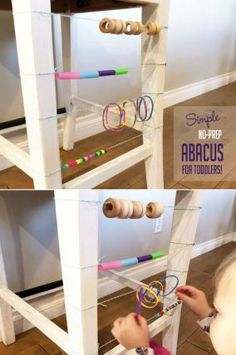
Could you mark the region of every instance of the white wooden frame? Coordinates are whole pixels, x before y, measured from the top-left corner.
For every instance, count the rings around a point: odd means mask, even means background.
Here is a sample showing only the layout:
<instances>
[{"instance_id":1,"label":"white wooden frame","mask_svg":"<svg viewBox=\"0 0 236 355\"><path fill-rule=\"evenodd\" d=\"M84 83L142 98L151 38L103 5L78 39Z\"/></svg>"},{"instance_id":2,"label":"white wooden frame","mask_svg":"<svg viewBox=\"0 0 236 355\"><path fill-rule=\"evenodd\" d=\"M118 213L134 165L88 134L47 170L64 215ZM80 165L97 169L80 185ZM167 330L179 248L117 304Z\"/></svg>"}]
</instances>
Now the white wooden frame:
<instances>
[{"instance_id":1,"label":"white wooden frame","mask_svg":"<svg viewBox=\"0 0 236 355\"><path fill-rule=\"evenodd\" d=\"M50 15L43 16L36 11L39 11L50 14L51 9L50 0L12 0L17 47L26 120L26 125L30 154L23 151L0 134L0 151L3 156L33 178L35 189L60 188L87 188L94 187L121 172L141 161L145 161L147 181L148 188L164 188L163 163L163 101L165 70L166 52L168 15L169 11L169 0L126 0L144 5L143 10L143 22L154 21L158 22L164 27L161 31L159 36L142 35L142 94L151 94L155 102L154 123L155 128L151 138L147 138L148 126L144 131L144 144L140 147L130 151L92 171L62 185L57 124L56 95L54 74L55 68L53 54L52 31L52 20ZM73 138L72 131L74 126L73 117L69 115L66 124L64 140L64 147L70 150L73 146Z\"/></svg>"},{"instance_id":2,"label":"white wooden frame","mask_svg":"<svg viewBox=\"0 0 236 355\"><path fill-rule=\"evenodd\" d=\"M56 190L55 197L59 241L64 289L66 314L68 327L68 334L8 289L5 271L5 265L0 244L0 331L5 345L15 342L15 335L13 325L12 314L10 306L14 308L66 352L70 355L90 355L97 354L98 347L97 334L97 283L98 243L98 210L100 203L99 192L95 190ZM185 284L202 203L202 191L179 191L177 197L181 196L181 200L177 205L174 212L172 232L168 258L167 274L176 274L180 279L181 284ZM179 324L181 311L181 306L172 313L159 318L149 325L150 332L153 336L163 331L163 345L170 350L172 355L176 354ZM140 286L140 282L121 275L117 272L107 272L106 275L126 286L135 289ZM120 344L106 354L112 355L124 354L124 349ZM163 302L165 306L171 302L169 298ZM157 262L157 274L158 272L158 260Z\"/></svg>"}]
</instances>

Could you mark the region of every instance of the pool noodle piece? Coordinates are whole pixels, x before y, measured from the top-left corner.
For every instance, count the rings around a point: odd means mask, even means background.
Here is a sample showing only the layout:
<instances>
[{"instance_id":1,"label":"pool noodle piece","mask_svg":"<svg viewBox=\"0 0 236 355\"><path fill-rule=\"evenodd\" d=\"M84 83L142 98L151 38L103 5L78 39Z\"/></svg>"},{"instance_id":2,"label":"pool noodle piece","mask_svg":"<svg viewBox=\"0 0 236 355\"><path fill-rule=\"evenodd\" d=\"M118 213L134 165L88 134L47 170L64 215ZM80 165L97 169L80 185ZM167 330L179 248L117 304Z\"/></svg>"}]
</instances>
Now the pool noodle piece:
<instances>
[{"instance_id":1,"label":"pool noodle piece","mask_svg":"<svg viewBox=\"0 0 236 355\"><path fill-rule=\"evenodd\" d=\"M152 259L156 259L161 257L165 255L164 254L162 251L157 252L151 253Z\"/></svg>"},{"instance_id":2,"label":"pool noodle piece","mask_svg":"<svg viewBox=\"0 0 236 355\"><path fill-rule=\"evenodd\" d=\"M138 264L138 258L132 258L128 259L125 259L121 260L122 265L123 267L127 266L131 266L137 264Z\"/></svg>"},{"instance_id":3,"label":"pool noodle piece","mask_svg":"<svg viewBox=\"0 0 236 355\"><path fill-rule=\"evenodd\" d=\"M57 72L55 75L55 79L58 80L67 80L80 79L80 73L76 72Z\"/></svg>"},{"instance_id":4,"label":"pool noodle piece","mask_svg":"<svg viewBox=\"0 0 236 355\"><path fill-rule=\"evenodd\" d=\"M99 76L99 72L97 71L93 71L95 72L81 72L80 75L80 79L85 79L98 78Z\"/></svg>"},{"instance_id":5,"label":"pool noodle piece","mask_svg":"<svg viewBox=\"0 0 236 355\"><path fill-rule=\"evenodd\" d=\"M103 71L98 71L100 77L105 76L111 76L116 75L116 74L115 70L101 70Z\"/></svg>"},{"instance_id":6,"label":"pool noodle piece","mask_svg":"<svg viewBox=\"0 0 236 355\"><path fill-rule=\"evenodd\" d=\"M55 79L58 80L67 80L84 79L99 78L99 77L115 75L123 75L128 73L128 69L126 68L120 68L122 69L110 70L106 70L87 72L59 72L55 73Z\"/></svg>"},{"instance_id":7,"label":"pool noodle piece","mask_svg":"<svg viewBox=\"0 0 236 355\"><path fill-rule=\"evenodd\" d=\"M98 271L106 271L112 269L117 269L122 267L122 265L121 261L112 261L114 262L109 262L101 264L98 267Z\"/></svg>"},{"instance_id":8,"label":"pool noodle piece","mask_svg":"<svg viewBox=\"0 0 236 355\"><path fill-rule=\"evenodd\" d=\"M120 69L116 69L115 72L116 75L123 75L128 73L128 69L126 68L122 68Z\"/></svg>"},{"instance_id":9,"label":"pool noodle piece","mask_svg":"<svg viewBox=\"0 0 236 355\"><path fill-rule=\"evenodd\" d=\"M98 265L98 271L100 272L109 270L116 269L126 266L131 266L137 264L137 260L139 260L138 263L154 259L156 259L164 255L164 253L162 252L156 252L149 255L143 256L142 256L135 258L125 259L111 262L103 263ZM128 263L128 265L125 265L125 263ZM148 258L148 259L145 258L149 257ZM130 262L133 261L133 263Z\"/></svg>"},{"instance_id":10,"label":"pool noodle piece","mask_svg":"<svg viewBox=\"0 0 236 355\"><path fill-rule=\"evenodd\" d=\"M143 255L145 256L140 256L137 258L139 263L142 262L152 260L152 255Z\"/></svg>"}]
</instances>

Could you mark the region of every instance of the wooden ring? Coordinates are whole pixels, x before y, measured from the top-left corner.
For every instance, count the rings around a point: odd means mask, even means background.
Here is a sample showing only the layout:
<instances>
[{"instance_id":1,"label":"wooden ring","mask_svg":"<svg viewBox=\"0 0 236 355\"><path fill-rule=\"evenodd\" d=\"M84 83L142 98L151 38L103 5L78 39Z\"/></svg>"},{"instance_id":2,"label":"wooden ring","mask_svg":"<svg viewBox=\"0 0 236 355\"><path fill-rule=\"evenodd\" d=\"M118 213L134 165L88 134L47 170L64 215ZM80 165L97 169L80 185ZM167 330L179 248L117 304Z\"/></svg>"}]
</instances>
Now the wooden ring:
<instances>
[{"instance_id":1,"label":"wooden ring","mask_svg":"<svg viewBox=\"0 0 236 355\"><path fill-rule=\"evenodd\" d=\"M164 206L161 204L157 202L150 202L146 207L146 216L149 218L158 218L163 214L164 210Z\"/></svg>"},{"instance_id":2,"label":"wooden ring","mask_svg":"<svg viewBox=\"0 0 236 355\"><path fill-rule=\"evenodd\" d=\"M139 29L139 28L136 22L132 21L126 21L125 23L124 32L125 34L130 35L134 35Z\"/></svg>"},{"instance_id":3,"label":"wooden ring","mask_svg":"<svg viewBox=\"0 0 236 355\"><path fill-rule=\"evenodd\" d=\"M112 33L112 30L113 32L115 27L115 23L112 19L108 18L105 18L101 20L99 24L99 28L101 32L106 33Z\"/></svg>"},{"instance_id":4,"label":"wooden ring","mask_svg":"<svg viewBox=\"0 0 236 355\"><path fill-rule=\"evenodd\" d=\"M120 218L124 219L128 218L129 213L130 209L129 201L125 200L119 200L121 205L121 208L119 213L117 217Z\"/></svg>"},{"instance_id":5,"label":"wooden ring","mask_svg":"<svg viewBox=\"0 0 236 355\"><path fill-rule=\"evenodd\" d=\"M131 217L133 213L133 205L131 201L127 201L129 205L129 212L127 216L127 218L131 218Z\"/></svg>"},{"instance_id":6,"label":"wooden ring","mask_svg":"<svg viewBox=\"0 0 236 355\"><path fill-rule=\"evenodd\" d=\"M115 25L113 31L110 33L117 34L122 34L125 26L125 22L121 20L117 20L113 19L112 22L113 20Z\"/></svg>"},{"instance_id":7,"label":"wooden ring","mask_svg":"<svg viewBox=\"0 0 236 355\"><path fill-rule=\"evenodd\" d=\"M138 30L134 33L135 35L139 35L146 31L146 30L145 26L141 23L137 21L135 23L137 24L138 28Z\"/></svg>"},{"instance_id":8,"label":"wooden ring","mask_svg":"<svg viewBox=\"0 0 236 355\"><path fill-rule=\"evenodd\" d=\"M158 25L158 24L154 22L151 22L146 25L147 34L150 35L155 35L159 33L161 29L160 25Z\"/></svg>"},{"instance_id":9,"label":"wooden ring","mask_svg":"<svg viewBox=\"0 0 236 355\"><path fill-rule=\"evenodd\" d=\"M111 218L117 217L120 212L121 208L121 204L119 200L111 198L109 198L104 202L103 207L103 212L106 217Z\"/></svg>"},{"instance_id":10,"label":"wooden ring","mask_svg":"<svg viewBox=\"0 0 236 355\"><path fill-rule=\"evenodd\" d=\"M133 219L138 219L143 217L144 213L143 204L141 202L137 201L131 201L133 205L133 212L130 218Z\"/></svg>"}]
</instances>

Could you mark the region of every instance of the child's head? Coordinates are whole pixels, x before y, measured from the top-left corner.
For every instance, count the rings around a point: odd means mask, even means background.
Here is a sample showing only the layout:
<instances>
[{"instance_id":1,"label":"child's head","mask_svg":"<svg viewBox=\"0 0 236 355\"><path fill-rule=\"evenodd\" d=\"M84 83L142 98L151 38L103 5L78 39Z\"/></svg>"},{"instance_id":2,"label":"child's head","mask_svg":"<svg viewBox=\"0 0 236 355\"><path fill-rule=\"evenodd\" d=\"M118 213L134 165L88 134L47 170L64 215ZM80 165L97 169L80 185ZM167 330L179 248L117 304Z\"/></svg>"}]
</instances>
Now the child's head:
<instances>
[{"instance_id":1,"label":"child's head","mask_svg":"<svg viewBox=\"0 0 236 355\"><path fill-rule=\"evenodd\" d=\"M215 282L215 288L216 286L214 301L214 305L218 313L216 318L211 326L210 333L211 339L213 344L216 351L219 355L236 355L236 286L236 252L235 252L225 259L219 267L216 273Z\"/></svg>"}]
</instances>

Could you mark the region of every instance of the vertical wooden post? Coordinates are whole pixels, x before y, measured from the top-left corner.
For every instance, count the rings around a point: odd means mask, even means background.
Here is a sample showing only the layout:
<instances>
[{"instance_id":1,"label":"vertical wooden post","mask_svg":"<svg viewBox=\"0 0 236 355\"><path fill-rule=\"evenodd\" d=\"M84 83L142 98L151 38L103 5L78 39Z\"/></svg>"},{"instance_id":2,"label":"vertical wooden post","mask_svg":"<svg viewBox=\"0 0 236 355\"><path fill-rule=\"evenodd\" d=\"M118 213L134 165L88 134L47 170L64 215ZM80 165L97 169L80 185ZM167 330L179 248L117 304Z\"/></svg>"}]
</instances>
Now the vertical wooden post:
<instances>
[{"instance_id":1,"label":"vertical wooden post","mask_svg":"<svg viewBox=\"0 0 236 355\"><path fill-rule=\"evenodd\" d=\"M78 71L78 54L79 52L77 42L78 19L76 18L76 14L70 18L70 22L67 26L67 32L64 28L64 35L67 35L67 46L65 47L65 51L70 59L67 64L69 68L70 65L70 71ZM77 107L71 105L68 108L68 115L65 121L65 125L63 141L63 149L68 151L74 149L75 139L76 122L77 114ZM70 95L67 95L69 102L72 95L77 95L78 89L78 81L71 81L65 82L65 90Z\"/></svg>"},{"instance_id":2,"label":"vertical wooden post","mask_svg":"<svg viewBox=\"0 0 236 355\"><path fill-rule=\"evenodd\" d=\"M12 0L12 5L14 16L14 21L19 64L27 128L27 132L35 189L61 188L61 176L57 122L57 112L54 68L52 34L52 22L50 12L51 11L50 0ZM42 11L44 14L37 13Z\"/></svg>"},{"instance_id":3,"label":"vertical wooden post","mask_svg":"<svg viewBox=\"0 0 236 355\"><path fill-rule=\"evenodd\" d=\"M142 36L142 95L147 95L151 96L154 102L154 111L152 119L144 129L144 140L150 140L153 146L153 155L145 161L147 182L148 188L164 188L163 150L163 120L164 98L165 83L166 61L167 37L167 29L164 27L158 35L150 36L145 33ZM168 25L169 5L169 0L161 0L159 5L152 4L144 6L142 12L143 13L142 18L143 23L154 22L158 23L163 26ZM152 130L149 126L153 126Z\"/></svg>"},{"instance_id":4,"label":"vertical wooden post","mask_svg":"<svg viewBox=\"0 0 236 355\"><path fill-rule=\"evenodd\" d=\"M186 281L194 243L202 205L202 198L203 192L196 190L194 191L177 191L177 201L176 208L174 212L173 221L172 237L171 238L168 258L167 275L176 275L180 281L180 285L185 285ZM175 310L175 311L172 317L172 324L163 331L163 345L169 350L172 355L175 355L177 351L177 347L181 310L181 306ZM164 306L168 306L176 298L174 293L164 300ZM178 202L179 197L180 201Z\"/></svg>"},{"instance_id":5,"label":"vertical wooden post","mask_svg":"<svg viewBox=\"0 0 236 355\"><path fill-rule=\"evenodd\" d=\"M97 273L98 251L98 192L93 190L56 190L55 195L59 242L64 288L65 302L69 339L69 344L73 351L73 355L79 355L96 354L98 345L97 334Z\"/></svg>"},{"instance_id":6,"label":"vertical wooden post","mask_svg":"<svg viewBox=\"0 0 236 355\"><path fill-rule=\"evenodd\" d=\"M15 342L15 333L11 307L5 302L0 298L0 331L1 339L5 345L9 345ZM0 197L0 288L7 288L7 280L4 260L2 246L2 240L4 237L4 232L3 223L5 223L4 219L6 208L5 204L1 196Z\"/></svg>"}]
</instances>

